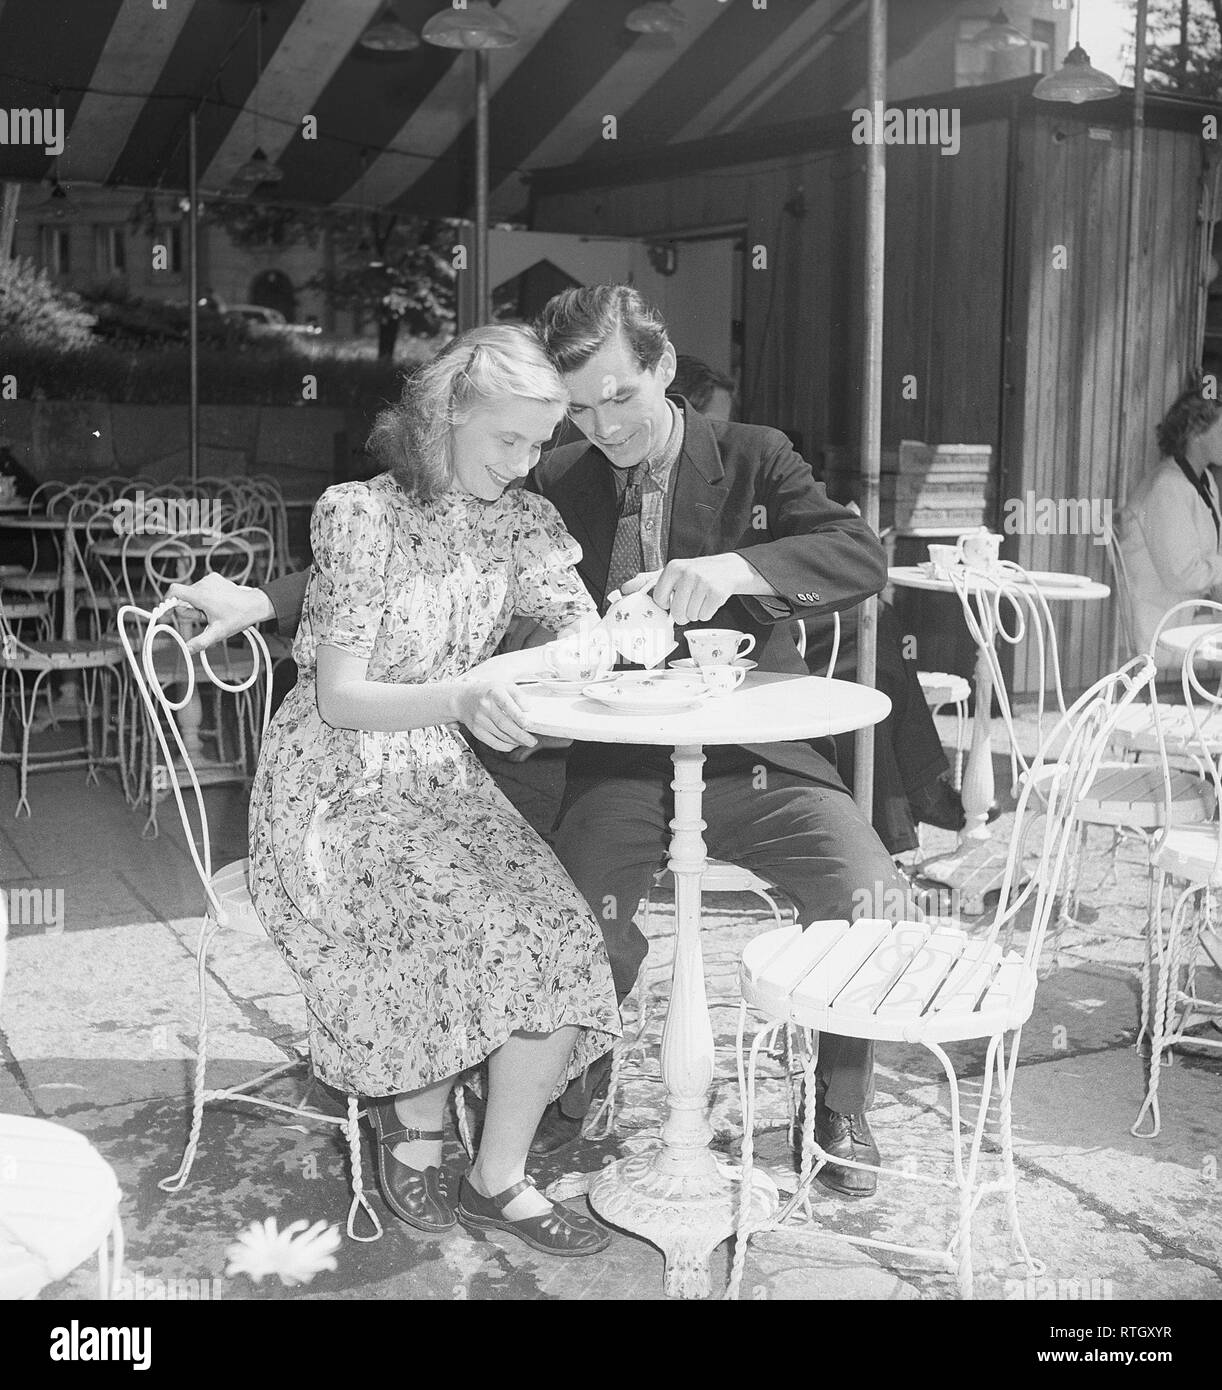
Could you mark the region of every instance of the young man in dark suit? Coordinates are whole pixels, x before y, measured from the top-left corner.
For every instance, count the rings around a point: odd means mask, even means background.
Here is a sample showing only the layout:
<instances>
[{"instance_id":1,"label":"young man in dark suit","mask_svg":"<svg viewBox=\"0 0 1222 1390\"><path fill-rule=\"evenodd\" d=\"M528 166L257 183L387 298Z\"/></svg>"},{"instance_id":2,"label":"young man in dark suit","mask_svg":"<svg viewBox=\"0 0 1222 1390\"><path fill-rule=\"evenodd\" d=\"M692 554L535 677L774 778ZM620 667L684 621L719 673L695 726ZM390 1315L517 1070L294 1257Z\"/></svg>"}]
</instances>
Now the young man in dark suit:
<instances>
[{"instance_id":1,"label":"young man in dark suit","mask_svg":"<svg viewBox=\"0 0 1222 1390\"><path fill-rule=\"evenodd\" d=\"M548 302L537 328L571 392L570 417L587 441L555 448L539 465L528 483L550 500L583 550L579 573L602 612L609 594L649 588L680 628L690 625L738 628L756 637L754 656L763 671L807 674L790 632L792 620L852 607L882 588L886 577L883 546L858 515L834 502L781 432L764 427L709 420L666 391L675 374L675 354L658 313L631 287L612 285L567 291ZM708 749L704 769L705 839L711 856L745 865L779 886L796 902L802 921L861 916L863 890L872 915L888 915L907 898L907 885L836 774L831 743L793 741ZM633 918L666 855L672 809L670 754L664 749L578 743L569 753L565 791L555 830L554 849L602 924L619 997L629 994L648 947ZM873 1044L824 1034L820 1041L815 1122L819 1142L833 1155L873 1163L880 1161L865 1115L872 1097ZM179 592L214 619L203 643L275 613L284 631L296 627L306 577L292 576L243 599L240 615L194 585ZM584 1115L610 1070L605 1058L545 1111L533 1151L554 1152L579 1138ZM875 1174L832 1163L818 1175L829 1189L852 1197L874 1191Z\"/></svg>"}]
</instances>

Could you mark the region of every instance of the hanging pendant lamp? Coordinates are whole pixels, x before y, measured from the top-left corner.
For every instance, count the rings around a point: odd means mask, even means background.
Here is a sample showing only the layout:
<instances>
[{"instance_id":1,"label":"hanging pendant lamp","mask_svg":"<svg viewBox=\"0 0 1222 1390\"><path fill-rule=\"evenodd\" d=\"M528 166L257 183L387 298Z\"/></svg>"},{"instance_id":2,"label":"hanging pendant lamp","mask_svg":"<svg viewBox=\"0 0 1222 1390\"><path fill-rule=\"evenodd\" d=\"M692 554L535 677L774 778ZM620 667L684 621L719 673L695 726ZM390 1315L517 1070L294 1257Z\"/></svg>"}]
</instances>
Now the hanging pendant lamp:
<instances>
[{"instance_id":1,"label":"hanging pendant lamp","mask_svg":"<svg viewBox=\"0 0 1222 1390\"><path fill-rule=\"evenodd\" d=\"M1041 100L1066 102L1076 104L1116 97L1120 91L1119 84L1107 74L1093 67L1085 50L1078 42L1067 55L1061 69L1042 78L1033 89L1032 95Z\"/></svg>"},{"instance_id":2,"label":"hanging pendant lamp","mask_svg":"<svg viewBox=\"0 0 1222 1390\"><path fill-rule=\"evenodd\" d=\"M425 24L421 32L424 41L435 46L454 49L483 50L513 46L520 37L517 29L510 20L496 12L486 0L471 0L462 9L448 8L432 16Z\"/></svg>"}]
</instances>

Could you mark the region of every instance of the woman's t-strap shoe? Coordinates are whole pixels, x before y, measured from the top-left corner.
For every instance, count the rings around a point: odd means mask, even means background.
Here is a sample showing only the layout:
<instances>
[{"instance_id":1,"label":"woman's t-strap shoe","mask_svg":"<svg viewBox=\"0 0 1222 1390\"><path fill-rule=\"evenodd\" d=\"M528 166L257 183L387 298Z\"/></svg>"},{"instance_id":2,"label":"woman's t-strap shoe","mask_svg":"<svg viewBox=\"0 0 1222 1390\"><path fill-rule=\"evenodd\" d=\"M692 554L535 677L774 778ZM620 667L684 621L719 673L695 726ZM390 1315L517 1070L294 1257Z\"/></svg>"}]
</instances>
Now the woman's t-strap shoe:
<instances>
[{"instance_id":1,"label":"woman's t-strap shoe","mask_svg":"<svg viewBox=\"0 0 1222 1390\"><path fill-rule=\"evenodd\" d=\"M456 1225L456 1215L450 1198L446 1171L436 1164L419 1171L396 1158L392 1150L398 1143L413 1141L442 1141L443 1131L423 1131L402 1126L395 1111L393 1098L367 1099L366 1108L375 1136L376 1170L383 1197L390 1210L405 1223L427 1233L440 1233Z\"/></svg>"},{"instance_id":2,"label":"woman's t-strap shoe","mask_svg":"<svg viewBox=\"0 0 1222 1390\"><path fill-rule=\"evenodd\" d=\"M458 1219L467 1228L503 1231L517 1236L533 1249L546 1254L565 1257L593 1255L607 1248L611 1240L610 1232L593 1219L555 1204L547 1214L513 1220L504 1216L504 1208L519 1194L536 1183L529 1177L494 1196L485 1197L474 1188L466 1175L461 1182L457 1213Z\"/></svg>"}]
</instances>

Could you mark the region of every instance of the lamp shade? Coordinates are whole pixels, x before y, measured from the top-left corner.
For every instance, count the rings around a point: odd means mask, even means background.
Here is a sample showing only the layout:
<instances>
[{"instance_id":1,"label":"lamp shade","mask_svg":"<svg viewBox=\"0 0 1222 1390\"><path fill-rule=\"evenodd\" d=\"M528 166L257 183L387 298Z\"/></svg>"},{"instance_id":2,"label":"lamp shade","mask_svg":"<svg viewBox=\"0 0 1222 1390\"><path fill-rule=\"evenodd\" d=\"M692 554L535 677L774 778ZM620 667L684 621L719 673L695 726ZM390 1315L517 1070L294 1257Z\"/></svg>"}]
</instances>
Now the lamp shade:
<instances>
[{"instance_id":1,"label":"lamp shade","mask_svg":"<svg viewBox=\"0 0 1222 1390\"><path fill-rule=\"evenodd\" d=\"M232 177L231 182L246 187L252 188L264 183L279 182L283 177L283 171L268 159L264 151L257 147L251 158L237 169Z\"/></svg>"},{"instance_id":2,"label":"lamp shade","mask_svg":"<svg viewBox=\"0 0 1222 1390\"><path fill-rule=\"evenodd\" d=\"M358 42L361 47L381 52L405 52L417 49L420 45L420 40L416 33L400 22L389 5L379 19L373 23L362 33Z\"/></svg>"},{"instance_id":3,"label":"lamp shade","mask_svg":"<svg viewBox=\"0 0 1222 1390\"><path fill-rule=\"evenodd\" d=\"M448 8L432 16L423 27L422 36L426 43L445 48L478 50L510 47L517 43L520 36L512 22L497 13L486 0L472 0L462 8Z\"/></svg>"},{"instance_id":4,"label":"lamp shade","mask_svg":"<svg viewBox=\"0 0 1222 1390\"><path fill-rule=\"evenodd\" d=\"M1068 53L1061 69L1042 78L1033 89L1032 95L1040 100L1059 101L1080 104L1088 101L1109 99L1118 95L1120 91L1119 84L1107 74L1093 67L1085 50L1078 44Z\"/></svg>"},{"instance_id":5,"label":"lamp shade","mask_svg":"<svg viewBox=\"0 0 1222 1390\"><path fill-rule=\"evenodd\" d=\"M1000 8L987 26L976 35L972 41L975 46L988 52L1001 52L1030 47L1030 39L1023 33L1011 24L1004 10Z\"/></svg>"},{"instance_id":6,"label":"lamp shade","mask_svg":"<svg viewBox=\"0 0 1222 1390\"><path fill-rule=\"evenodd\" d=\"M625 20L625 27L633 32L656 35L674 35L686 22L686 17L675 5L661 0L650 0L650 3L639 5L630 12Z\"/></svg>"}]
</instances>

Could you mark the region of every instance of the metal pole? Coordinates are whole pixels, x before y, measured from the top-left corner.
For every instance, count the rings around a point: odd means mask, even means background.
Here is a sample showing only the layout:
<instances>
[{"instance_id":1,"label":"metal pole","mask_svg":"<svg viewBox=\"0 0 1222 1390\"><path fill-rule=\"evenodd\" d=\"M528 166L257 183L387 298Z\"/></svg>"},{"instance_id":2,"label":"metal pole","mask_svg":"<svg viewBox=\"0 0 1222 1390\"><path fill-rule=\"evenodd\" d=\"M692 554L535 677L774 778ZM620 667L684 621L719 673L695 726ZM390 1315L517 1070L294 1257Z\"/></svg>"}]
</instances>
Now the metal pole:
<instances>
[{"instance_id":1,"label":"metal pole","mask_svg":"<svg viewBox=\"0 0 1222 1390\"><path fill-rule=\"evenodd\" d=\"M874 139L866 148L866 292L862 374L863 386L860 443L861 465L861 507L866 524L876 533L879 526L879 482L881 451L881 429L885 224L886 190L884 152L878 123L886 101L887 0L871 0L869 15L867 103L874 119ZM865 819L871 820L873 805L874 753L873 726L869 726L856 732L854 770L855 800ZM857 680L871 688L876 680L877 597L871 597L860 606Z\"/></svg>"},{"instance_id":2,"label":"metal pole","mask_svg":"<svg viewBox=\"0 0 1222 1390\"><path fill-rule=\"evenodd\" d=\"M476 177L475 200L476 242L476 315L478 324L486 324L492 319L489 293L489 246L488 223L489 171L488 88L488 57L484 50L475 50L476 87Z\"/></svg>"},{"instance_id":3,"label":"metal pole","mask_svg":"<svg viewBox=\"0 0 1222 1390\"><path fill-rule=\"evenodd\" d=\"M198 198L197 175L197 112L193 109L189 115L188 140L188 268L189 318L189 474L193 482L199 478L199 390L198 367Z\"/></svg>"},{"instance_id":4,"label":"metal pole","mask_svg":"<svg viewBox=\"0 0 1222 1390\"><path fill-rule=\"evenodd\" d=\"M0 262L11 259L20 190L20 183L6 180L3 185L3 200L0 209Z\"/></svg>"}]
</instances>

